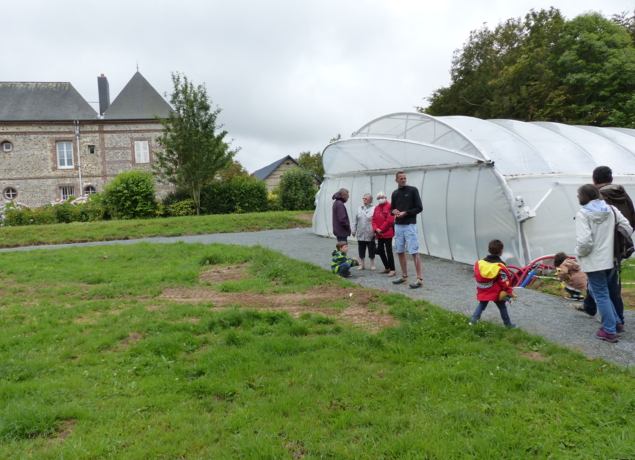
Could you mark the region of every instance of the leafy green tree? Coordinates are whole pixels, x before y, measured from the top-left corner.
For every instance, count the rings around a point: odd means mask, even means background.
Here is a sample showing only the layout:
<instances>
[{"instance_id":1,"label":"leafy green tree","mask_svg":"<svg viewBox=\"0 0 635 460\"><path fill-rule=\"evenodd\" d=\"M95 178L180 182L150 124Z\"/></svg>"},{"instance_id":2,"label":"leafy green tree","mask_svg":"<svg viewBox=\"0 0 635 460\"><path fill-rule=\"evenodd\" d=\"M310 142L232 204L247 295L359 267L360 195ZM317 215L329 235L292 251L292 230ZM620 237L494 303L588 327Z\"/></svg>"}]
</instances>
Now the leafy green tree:
<instances>
[{"instance_id":1,"label":"leafy green tree","mask_svg":"<svg viewBox=\"0 0 635 460\"><path fill-rule=\"evenodd\" d=\"M313 154L309 151L305 151L307 152L302 152L296 160L299 164L308 170L316 176L321 180L323 180L325 175L322 159L322 153L320 152Z\"/></svg>"},{"instance_id":2,"label":"leafy green tree","mask_svg":"<svg viewBox=\"0 0 635 460\"><path fill-rule=\"evenodd\" d=\"M523 20L511 19L500 24L493 30L486 28L472 32L463 49L456 51L453 59L450 87L437 89L429 98L429 106L418 110L433 115L465 115L483 118L506 118L522 120L538 120L590 125L635 126L635 77L635 50L628 26L629 17L622 21L610 20L597 13L584 14L567 21L556 8L547 10L531 11Z\"/></svg>"},{"instance_id":3,"label":"leafy green tree","mask_svg":"<svg viewBox=\"0 0 635 460\"><path fill-rule=\"evenodd\" d=\"M173 91L170 100L173 110L167 119L158 119L163 126L163 134L157 140L164 150L155 152L156 161L153 167L158 177L164 182L171 183L186 190L194 202L197 215L200 214L201 201L200 197L202 188L213 181L218 171L228 166L239 149L231 150L229 144L224 141L227 131L219 131L224 126L216 121L221 109L212 109L211 103L204 85L196 86L180 73L172 73Z\"/></svg>"},{"instance_id":4,"label":"leafy green tree","mask_svg":"<svg viewBox=\"0 0 635 460\"><path fill-rule=\"evenodd\" d=\"M282 176L280 182L277 187L277 192L280 205L283 210L288 210L292 211L299 210L311 210L315 209L315 196L317 192L314 179L310 172L302 168L294 168L285 172Z\"/></svg>"},{"instance_id":5,"label":"leafy green tree","mask_svg":"<svg viewBox=\"0 0 635 460\"><path fill-rule=\"evenodd\" d=\"M224 183L228 183L236 180L247 181L251 182L257 180L254 176L249 173L239 161L234 160L231 164L224 168L219 171L216 176L214 182Z\"/></svg>"},{"instance_id":6,"label":"leafy green tree","mask_svg":"<svg viewBox=\"0 0 635 460\"><path fill-rule=\"evenodd\" d=\"M155 217L158 206L155 196L155 184L153 175L150 171L133 169L119 174L105 187L103 195L105 203L114 215L121 219L149 218Z\"/></svg>"}]
</instances>

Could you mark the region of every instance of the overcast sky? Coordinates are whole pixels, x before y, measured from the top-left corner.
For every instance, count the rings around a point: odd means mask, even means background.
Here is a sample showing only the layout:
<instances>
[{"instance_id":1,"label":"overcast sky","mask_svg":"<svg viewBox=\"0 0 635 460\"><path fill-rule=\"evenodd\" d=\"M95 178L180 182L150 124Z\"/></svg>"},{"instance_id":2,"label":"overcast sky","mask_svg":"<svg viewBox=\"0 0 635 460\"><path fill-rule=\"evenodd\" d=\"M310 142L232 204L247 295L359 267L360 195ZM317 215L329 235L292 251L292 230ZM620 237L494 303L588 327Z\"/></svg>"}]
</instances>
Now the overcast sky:
<instances>
[{"instance_id":1,"label":"overcast sky","mask_svg":"<svg viewBox=\"0 0 635 460\"><path fill-rule=\"evenodd\" d=\"M134 74L138 63L140 72L162 94L172 92L171 71L183 72L196 84L205 83L213 102L223 110L220 118L235 146L243 147L237 158L251 172L287 155L295 157L302 151L320 152L338 132L345 138L369 121L389 113L415 110L434 89L448 85L452 54L469 37L469 32L486 24L491 27L511 17L522 17L532 9L558 7L568 19L589 11L600 11L606 16L632 9L631 1L549 0L487 0L339 0L306 1L298 0L182 0L175 2L136 0L62 0L6 1L2 4L3 21L0 30L1 81L70 81L88 102L97 102L97 76L103 73L108 77L112 101Z\"/></svg>"}]
</instances>

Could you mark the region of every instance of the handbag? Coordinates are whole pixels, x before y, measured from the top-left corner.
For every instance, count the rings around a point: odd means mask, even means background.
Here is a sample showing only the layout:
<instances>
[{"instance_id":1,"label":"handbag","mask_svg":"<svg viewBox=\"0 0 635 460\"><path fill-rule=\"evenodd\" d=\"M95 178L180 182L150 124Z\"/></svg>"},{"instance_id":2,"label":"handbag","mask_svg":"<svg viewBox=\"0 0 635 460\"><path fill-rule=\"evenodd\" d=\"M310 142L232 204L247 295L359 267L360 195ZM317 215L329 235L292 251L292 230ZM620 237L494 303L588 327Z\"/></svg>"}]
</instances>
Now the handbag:
<instances>
[{"instance_id":1,"label":"handbag","mask_svg":"<svg viewBox=\"0 0 635 460\"><path fill-rule=\"evenodd\" d=\"M622 261L628 259L635 251L635 246L630 234L622 227L618 224L615 210L611 205L611 209L614 215L615 222L614 237L614 262L616 266L620 267Z\"/></svg>"}]
</instances>

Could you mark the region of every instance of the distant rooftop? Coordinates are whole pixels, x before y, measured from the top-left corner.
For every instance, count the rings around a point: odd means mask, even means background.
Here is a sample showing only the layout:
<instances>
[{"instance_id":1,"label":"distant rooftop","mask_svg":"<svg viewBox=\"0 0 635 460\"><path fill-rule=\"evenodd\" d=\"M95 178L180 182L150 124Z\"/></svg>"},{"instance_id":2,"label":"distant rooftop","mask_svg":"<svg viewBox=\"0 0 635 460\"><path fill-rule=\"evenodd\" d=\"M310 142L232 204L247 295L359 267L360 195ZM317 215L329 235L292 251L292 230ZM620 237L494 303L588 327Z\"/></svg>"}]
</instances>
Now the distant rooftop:
<instances>
[{"instance_id":1,"label":"distant rooftop","mask_svg":"<svg viewBox=\"0 0 635 460\"><path fill-rule=\"evenodd\" d=\"M97 118L97 113L86 101L69 82L0 82L0 121L47 121L70 120L88 120Z\"/></svg>"},{"instance_id":2,"label":"distant rooftop","mask_svg":"<svg viewBox=\"0 0 635 460\"><path fill-rule=\"evenodd\" d=\"M152 119L156 116L163 118L167 118L171 110L170 106L163 98L138 71L132 78L115 99L104 113L103 118L108 120L117 119Z\"/></svg>"}]
</instances>

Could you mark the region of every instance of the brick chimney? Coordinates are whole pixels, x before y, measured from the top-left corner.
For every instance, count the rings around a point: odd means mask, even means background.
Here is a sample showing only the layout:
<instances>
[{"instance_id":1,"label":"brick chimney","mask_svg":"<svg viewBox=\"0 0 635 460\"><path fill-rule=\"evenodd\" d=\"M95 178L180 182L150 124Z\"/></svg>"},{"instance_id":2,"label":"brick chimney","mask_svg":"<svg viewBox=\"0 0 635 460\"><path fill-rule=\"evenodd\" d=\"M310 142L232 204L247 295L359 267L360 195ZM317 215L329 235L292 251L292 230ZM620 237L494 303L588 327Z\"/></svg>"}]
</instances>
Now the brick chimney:
<instances>
[{"instance_id":1,"label":"brick chimney","mask_svg":"<svg viewBox=\"0 0 635 460\"><path fill-rule=\"evenodd\" d=\"M110 105L109 86L108 81L104 74L100 74L102 75L98 77L98 84L99 106L99 111L100 115L103 115Z\"/></svg>"}]
</instances>

